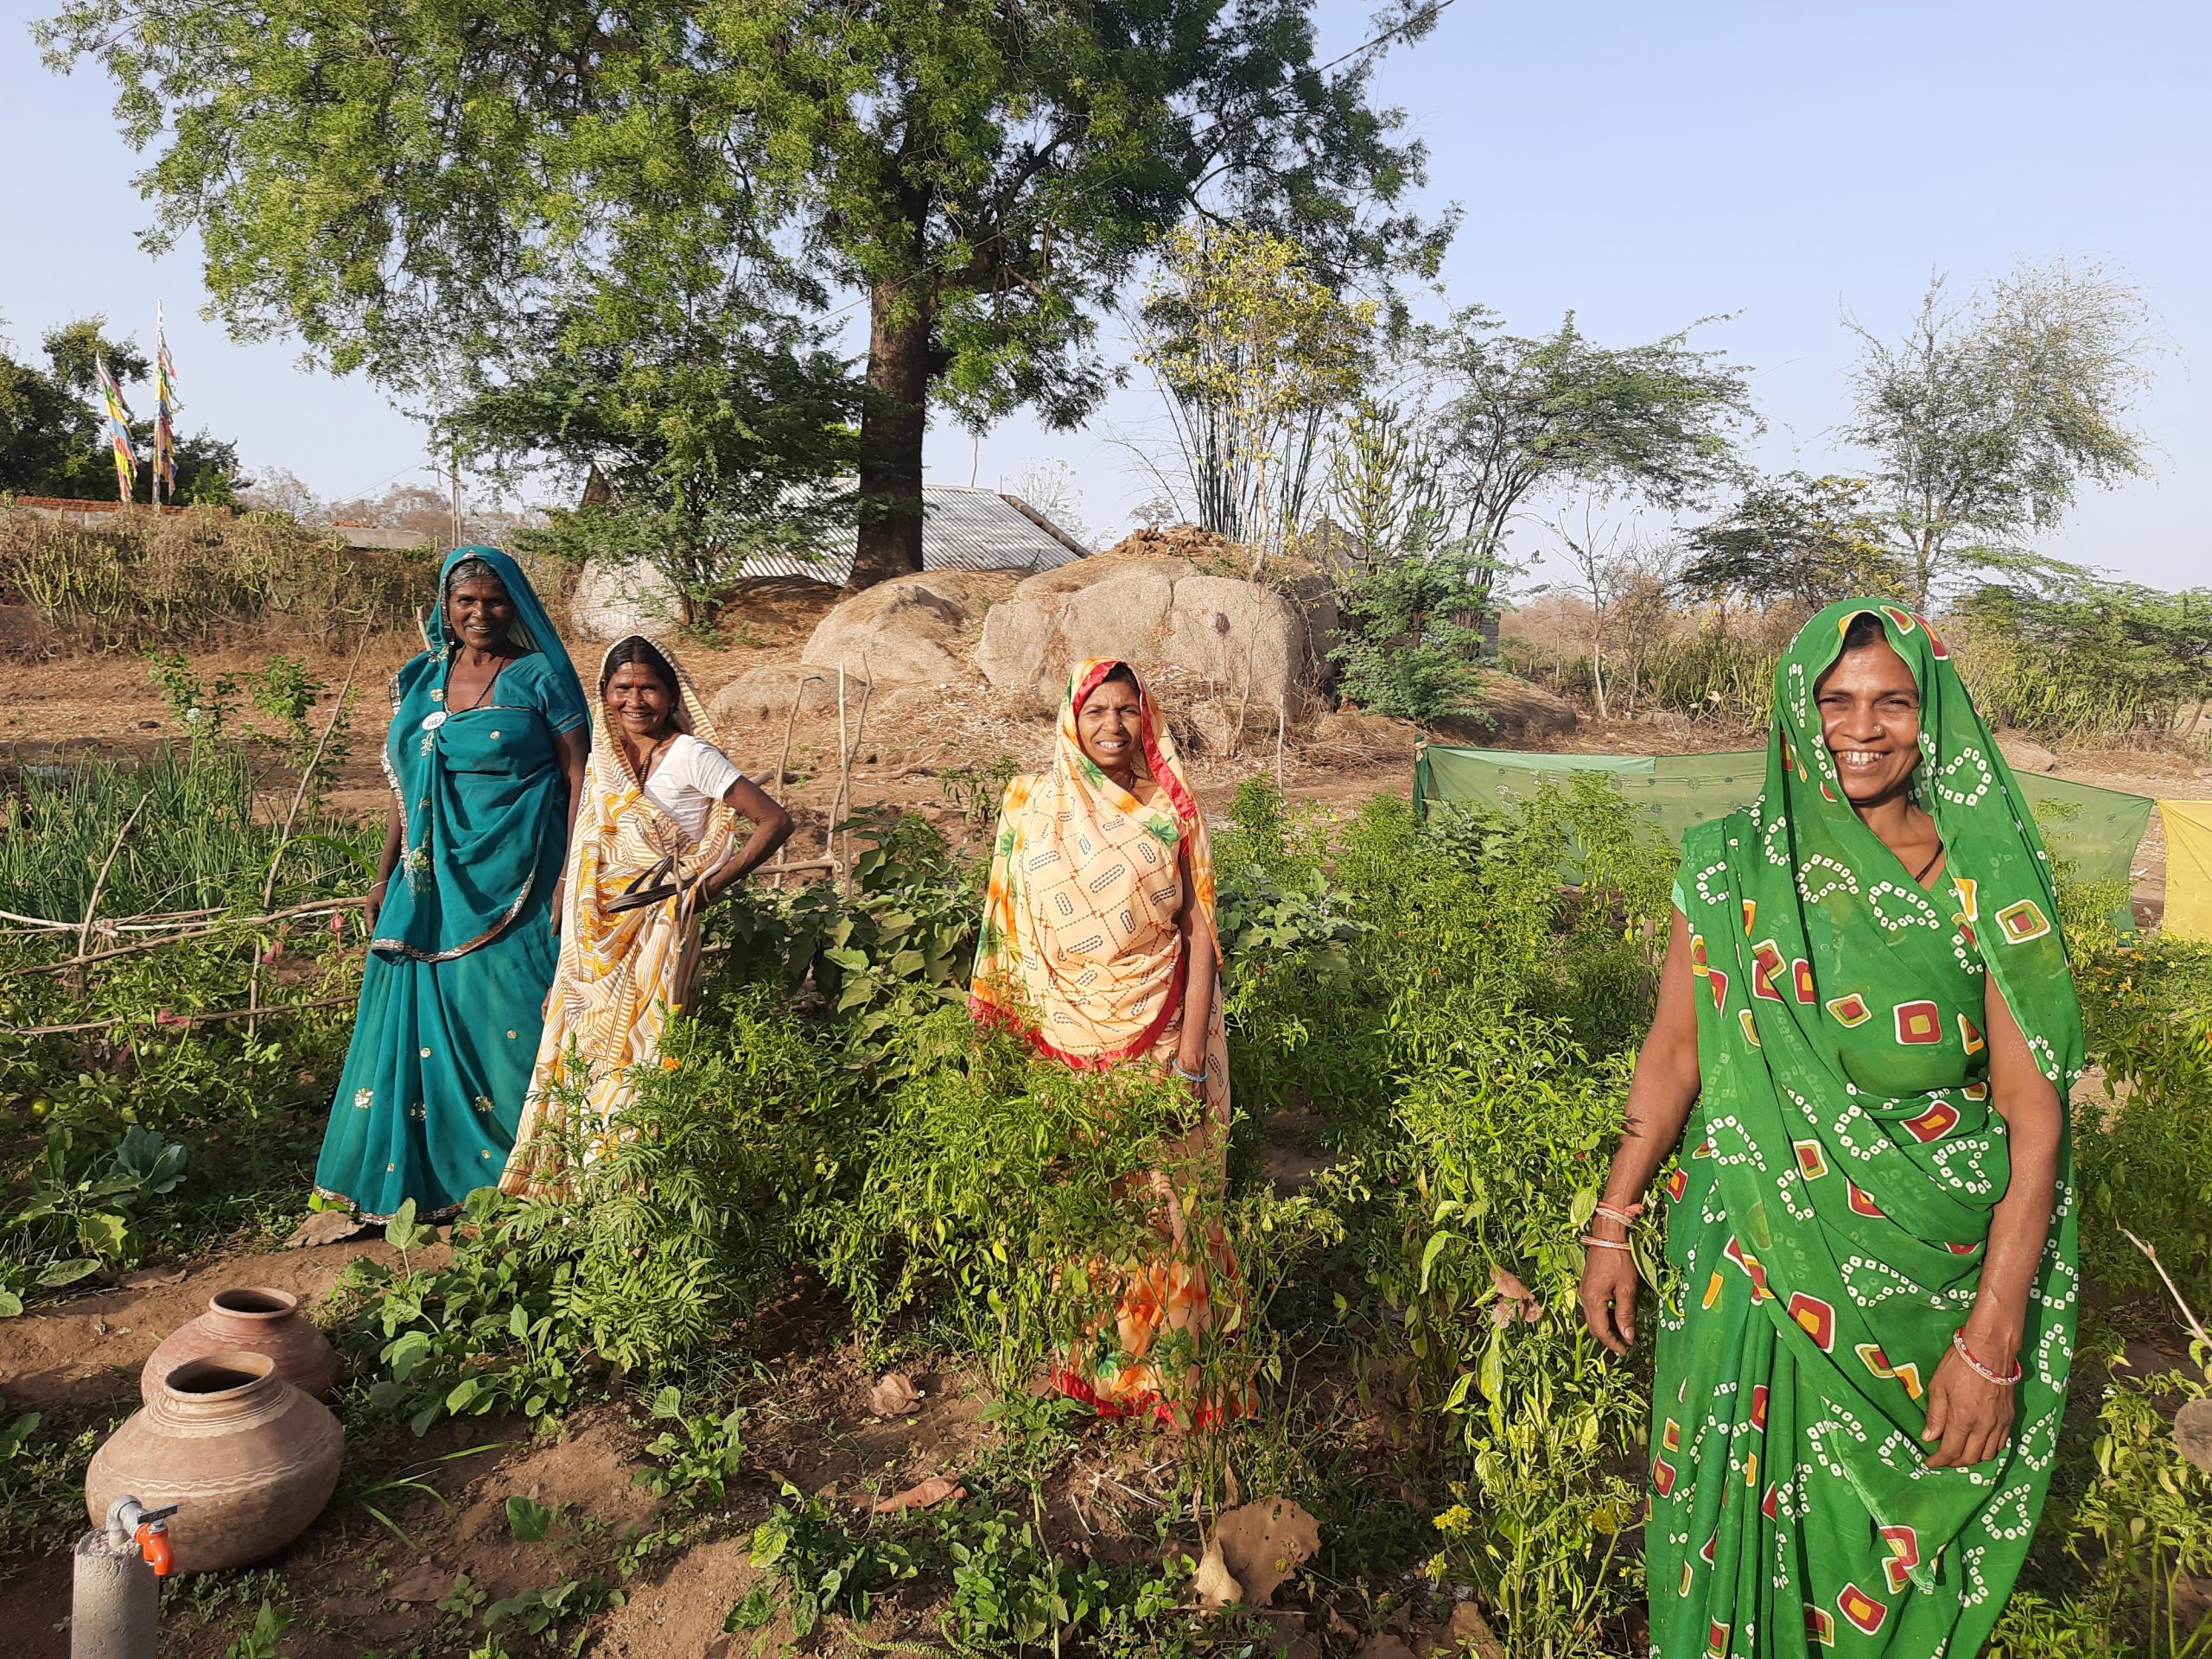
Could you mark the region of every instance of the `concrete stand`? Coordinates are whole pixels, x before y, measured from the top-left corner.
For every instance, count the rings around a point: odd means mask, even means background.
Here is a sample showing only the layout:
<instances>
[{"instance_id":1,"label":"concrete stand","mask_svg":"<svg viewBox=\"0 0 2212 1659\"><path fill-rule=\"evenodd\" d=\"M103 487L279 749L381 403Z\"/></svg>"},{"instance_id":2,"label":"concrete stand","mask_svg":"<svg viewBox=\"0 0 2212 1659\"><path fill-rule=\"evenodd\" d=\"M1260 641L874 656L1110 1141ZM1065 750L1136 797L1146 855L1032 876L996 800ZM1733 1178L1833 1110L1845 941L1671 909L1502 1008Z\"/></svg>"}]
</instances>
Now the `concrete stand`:
<instances>
[{"instance_id":1,"label":"concrete stand","mask_svg":"<svg viewBox=\"0 0 2212 1659\"><path fill-rule=\"evenodd\" d=\"M70 1659L156 1659L159 1610L159 1578L143 1558L140 1547L126 1535L119 1540L105 1531L86 1534L75 1546Z\"/></svg>"}]
</instances>

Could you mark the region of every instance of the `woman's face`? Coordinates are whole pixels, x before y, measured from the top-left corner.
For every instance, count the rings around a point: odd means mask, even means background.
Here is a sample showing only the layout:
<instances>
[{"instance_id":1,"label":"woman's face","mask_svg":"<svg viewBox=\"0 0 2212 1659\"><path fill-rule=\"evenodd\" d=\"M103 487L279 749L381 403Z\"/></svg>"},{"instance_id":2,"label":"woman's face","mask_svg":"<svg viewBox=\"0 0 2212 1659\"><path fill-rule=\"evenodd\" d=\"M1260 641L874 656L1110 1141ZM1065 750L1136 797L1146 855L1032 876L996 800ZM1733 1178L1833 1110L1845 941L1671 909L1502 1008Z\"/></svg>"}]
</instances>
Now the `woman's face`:
<instances>
[{"instance_id":1,"label":"woman's face","mask_svg":"<svg viewBox=\"0 0 2212 1659\"><path fill-rule=\"evenodd\" d=\"M1125 775L1133 772L1141 748L1141 696L1135 689L1120 681L1107 681L1094 690L1082 705L1077 715L1077 738L1085 754L1104 772Z\"/></svg>"},{"instance_id":2,"label":"woman's face","mask_svg":"<svg viewBox=\"0 0 2212 1659\"><path fill-rule=\"evenodd\" d=\"M642 738L657 738L665 730L675 701L673 691L648 664L632 662L617 667L607 683L602 696L609 717L626 733Z\"/></svg>"},{"instance_id":3,"label":"woman's face","mask_svg":"<svg viewBox=\"0 0 2212 1659\"><path fill-rule=\"evenodd\" d=\"M475 575L452 584L448 592L445 620L449 635L466 645L480 651L493 652L505 646L515 614L513 603L503 583L493 576Z\"/></svg>"},{"instance_id":4,"label":"woman's face","mask_svg":"<svg viewBox=\"0 0 2212 1659\"><path fill-rule=\"evenodd\" d=\"M1885 639L1843 653L1815 685L1815 702L1821 718L1823 741L1833 754L1847 798L1857 804L1881 799L1904 789L1919 758L1919 694L1911 670Z\"/></svg>"}]
</instances>

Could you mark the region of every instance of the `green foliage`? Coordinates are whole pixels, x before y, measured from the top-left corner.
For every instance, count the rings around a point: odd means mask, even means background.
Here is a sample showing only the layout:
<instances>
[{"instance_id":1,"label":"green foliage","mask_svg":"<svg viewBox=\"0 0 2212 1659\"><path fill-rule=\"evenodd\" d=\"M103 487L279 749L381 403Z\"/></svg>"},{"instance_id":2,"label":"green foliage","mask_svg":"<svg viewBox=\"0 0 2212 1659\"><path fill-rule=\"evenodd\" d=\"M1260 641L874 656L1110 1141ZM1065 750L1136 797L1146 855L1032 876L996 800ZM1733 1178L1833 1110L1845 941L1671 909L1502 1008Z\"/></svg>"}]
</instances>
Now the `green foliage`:
<instances>
[{"instance_id":1,"label":"green foliage","mask_svg":"<svg viewBox=\"0 0 2212 1659\"><path fill-rule=\"evenodd\" d=\"M793 1641L804 1643L827 1616L864 1623L880 1596L919 1577L949 1577L952 1592L942 1618L945 1636L957 1652L1012 1656L1060 1644L1103 1654L1175 1652L1181 1645L1169 1632L1185 1617L1179 1605L1192 1566L1186 1556L1163 1564L1117 1564L1055 1552L1041 1537L1036 1522L983 1499L921 1517L897 1518L850 1529L823 1503L785 1485L783 1500L753 1535L751 1561L771 1574L729 1613L724 1628L741 1632L766 1625L779 1605L788 1611Z\"/></svg>"},{"instance_id":2,"label":"green foliage","mask_svg":"<svg viewBox=\"0 0 2212 1659\"><path fill-rule=\"evenodd\" d=\"M1901 340L1887 341L1853 321L1861 353L1854 372L1854 418L1842 435L1875 454L1874 479L1914 605L1925 607L1932 591L1981 570L2050 569L2026 547L2031 532L2052 529L2070 508L2082 484L2112 486L2148 468L2141 436L2125 423L2130 405L2146 390L2156 346L2151 306L2124 271L2060 260L2040 267L2025 264L1955 304L1937 275Z\"/></svg>"},{"instance_id":3,"label":"green foliage","mask_svg":"<svg viewBox=\"0 0 2212 1659\"><path fill-rule=\"evenodd\" d=\"M1725 515L1690 532L1692 558L1677 576L1682 588L1707 599L1739 601L1762 609L1778 604L1793 604L1809 613L1840 599L1864 594L1903 598L1906 575L1894 550L1885 543L1886 527L1867 480L1832 475L1815 478L1795 472L1758 480Z\"/></svg>"},{"instance_id":4,"label":"green foliage","mask_svg":"<svg viewBox=\"0 0 2212 1659\"><path fill-rule=\"evenodd\" d=\"M1012 755L1001 753L985 767L965 766L942 768L936 774L946 801L958 810L972 839L979 842L992 833L1007 787L1021 768Z\"/></svg>"},{"instance_id":5,"label":"green foliage","mask_svg":"<svg viewBox=\"0 0 2212 1659\"><path fill-rule=\"evenodd\" d=\"M659 1466L639 1472L635 1481L660 1497L674 1497L684 1504L724 1497L727 1483L736 1474L743 1457L742 1427L747 1413L740 1408L717 1417L685 1414L681 1389L671 1384L656 1393L650 1408L652 1421L666 1425L644 1448Z\"/></svg>"},{"instance_id":6,"label":"green foliage","mask_svg":"<svg viewBox=\"0 0 2212 1659\"><path fill-rule=\"evenodd\" d=\"M965 1001L979 908L974 880L933 825L919 817L881 808L861 808L835 831L855 833L861 844L852 870L856 891L849 895L830 882L773 894L751 891L725 912L733 941L733 970L768 979L795 991L807 978L827 1003L849 1065L885 1067L892 1076L904 1069L912 1046L899 1038L933 1008Z\"/></svg>"},{"instance_id":7,"label":"green foliage","mask_svg":"<svg viewBox=\"0 0 2212 1659\"><path fill-rule=\"evenodd\" d=\"M933 1305L962 1348L995 1351L1007 1376L1015 1376L1056 1340L1072 1341L1102 1293L1072 1262L1104 1263L1155 1247L1149 1194L1119 1191L1128 1171L1180 1165L1172 1145L1190 1116L1190 1092L1164 1077L1123 1067L1091 1074L1032 1057L1007 1039L981 1039L963 1010L948 1007L930 1017L909 1042L924 1057L875 1109L868 1157L853 1187L826 1195L799 1224L818 1268L870 1327L911 1306Z\"/></svg>"},{"instance_id":8,"label":"green foliage","mask_svg":"<svg viewBox=\"0 0 2212 1659\"><path fill-rule=\"evenodd\" d=\"M1961 671L1980 707L1992 721L2063 738L2162 739L2177 728L2177 717L2212 698L2212 594L2198 588L2170 594L2131 584L2080 581L2048 586L1983 584L1964 597L1947 619Z\"/></svg>"},{"instance_id":9,"label":"green foliage","mask_svg":"<svg viewBox=\"0 0 2212 1659\"><path fill-rule=\"evenodd\" d=\"M1352 397L1363 377L1379 308L1374 301L1350 298L1316 276L1301 246L1282 236L1238 223L1219 227L1201 225L1172 230L1160 240L1157 270L1146 292L1138 353L1165 393L1198 524L1256 550L1254 567L1301 524L1316 429L1323 414Z\"/></svg>"},{"instance_id":10,"label":"green foliage","mask_svg":"<svg viewBox=\"0 0 2212 1659\"><path fill-rule=\"evenodd\" d=\"M141 1206L173 1191L184 1178L186 1147L134 1123L103 1163L98 1154L79 1154L73 1129L59 1123L48 1129L43 1156L31 1166L15 1211L0 1222L0 1318L21 1313L25 1289L55 1289L77 1282L108 1265L129 1263L141 1254L146 1243L137 1224Z\"/></svg>"},{"instance_id":11,"label":"green foliage","mask_svg":"<svg viewBox=\"0 0 2212 1659\"><path fill-rule=\"evenodd\" d=\"M918 1576L912 1553L896 1541L847 1533L821 1500L806 1498L786 1484L785 1499L753 1533L749 1560L755 1568L771 1571L782 1581L794 1641L806 1641L826 1613L864 1623L876 1596L891 1586Z\"/></svg>"},{"instance_id":12,"label":"green foliage","mask_svg":"<svg viewBox=\"0 0 2212 1659\"><path fill-rule=\"evenodd\" d=\"M1480 712L1482 674L1474 664L1482 646L1481 619L1489 564L1471 546L1464 543L1393 559L1348 584L1340 603L1351 626L1344 642L1329 653L1340 670L1339 689L1344 696L1369 711L1427 723L1454 717L1487 722Z\"/></svg>"},{"instance_id":13,"label":"green foliage","mask_svg":"<svg viewBox=\"0 0 2212 1659\"><path fill-rule=\"evenodd\" d=\"M1094 407L1111 381L1091 347L1096 316L1153 242L1199 197L1289 235L1310 232L1332 270L1372 270L1412 254L1432 266L1443 238L1389 207L1421 179L1421 148L1390 140L1398 117L1366 103L1373 52L1322 70L1306 0L1262 0L1228 14L1204 1L1135 10L891 0L842 7L642 10L613 29L519 12L498 22L384 0L342 23L310 4L262 0L250 18L187 11L130 28L112 0L75 0L39 32L53 63L97 60L124 89L118 115L128 140L156 151L146 178L166 238L196 226L215 310L241 330L289 329L340 370L365 367L389 385L422 385L454 362L496 373L563 319L616 306L633 289L715 297L734 289L798 318L828 312L833 284L869 296L871 359L860 439L861 485L900 509L861 531L862 581L918 567L924 407L934 394L979 426L1025 403L1065 426ZM1433 4L1391 7L1392 39L1418 38L1435 20Z\"/></svg>"},{"instance_id":14,"label":"green foliage","mask_svg":"<svg viewBox=\"0 0 2212 1659\"><path fill-rule=\"evenodd\" d=\"M2212 1477L2183 1459L2175 1445L2169 1414L2177 1403L2207 1395L2204 1381L2175 1373L2119 1381L2107 1389L2094 1424L2093 1478L2072 1503L2054 1497L2044 1517L2043 1538L2060 1541L2071 1572L2051 1590L2032 1584L2015 1592L1987 1649L1990 1659L2185 1659L2212 1650L2212 1616L2198 1587L2212 1567Z\"/></svg>"},{"instance_id":15,"label":"green foliage","mask_svg":"<svg viewBox=\"0 0 2212 1659\"><path fill-rule=\"evenodd\" d=\"M2119 1230L2124 1226L2157 1243L2165 1268L2196 1306L2212 1303L2212 1121L2203 1105L2212 1096L2212 947L2160 936L2112 940L2091 956L2078 952L2075 969L2091 1058L2102 1070L2102 1089L2079 1090L2074 1129L2086 1280L2156 1294L2156 1279Z\"/></svg>"},{"instance_id":16,"label":"green foliage","mask_svg":"<svg viewBox=\"0 0 2212 1659\"><path fill-rule=\"evenodd\" d=\"M451 430L474 452L535 469L550 463L588 488L582 505L554 511L546 527L517 533L517 546L570 560L641 561L664 575L681 598L683 622L703 623L746 558L759 556L814 558L835 525L850 523L855 504L843 480L855 465L858 395L847 365L830 353L818 333L779 321L729 288L705 298L683 291L677 273L655 264L632 281L559 319L536 338L519 340L505 380L479 389L450 418Z\"/></svg>"},{"instance_id":17,"label":"green foliage","mask_svg":"<svg viewBox=\"0 0 2212 1659\"><path fill-rule=\"evenodd\" d=\"M1446 476L1446 511L1436 528L1439 543L1465 544L1478 556L1478 571L1499 568L1510 524L1532 494L1573 485L1602 494L1636 496L1669 509L1695 501L1738 476L1734 434L1753 424L1746 369L1726 362L1723 353L1691 347L1688 329L1633 347L1604 347L1583 336L1571 312L1553 334L1532 338L1505 334L1496 315L1479 305L1463 308L1421 337L1421 356L1443 395L1434 448Z\"/></svg>"},{"instance_id":18,"label":"green foliage","mask_svg":"<svg viewBox=\"0 0 2212 1659\"><path fill-rule=\"evenodd\" d=\"M290 1611L265 1599L261 1601L251 1626L227 1646L225 1659L278 1659L280 1639L295 1618Z\"/></svg>"}]
</instances>

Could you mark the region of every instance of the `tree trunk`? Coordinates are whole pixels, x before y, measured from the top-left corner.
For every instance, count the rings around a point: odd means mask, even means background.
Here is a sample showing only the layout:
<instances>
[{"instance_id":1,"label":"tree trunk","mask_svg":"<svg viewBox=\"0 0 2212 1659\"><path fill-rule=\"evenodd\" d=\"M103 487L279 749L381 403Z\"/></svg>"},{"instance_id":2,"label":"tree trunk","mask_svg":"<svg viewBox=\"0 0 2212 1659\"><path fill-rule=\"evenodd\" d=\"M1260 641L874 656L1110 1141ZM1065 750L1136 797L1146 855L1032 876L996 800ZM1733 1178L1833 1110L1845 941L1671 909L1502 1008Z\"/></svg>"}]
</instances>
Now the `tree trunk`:
<instances>
[{"instance_id":1,"label":"tree trunk","mask_svg":"<svg viewBox=\"0 0 2212 1659\"><path fill-rule=\"evenodd\" d=\"M898 283L880 281L872 290L868 392L861 423L859 489L875 504L864 505L856 538L855 564L846 588L854 592L923 568L923 456L934 308L925 298L910 297Z\"/></svg>"}]
</instances>

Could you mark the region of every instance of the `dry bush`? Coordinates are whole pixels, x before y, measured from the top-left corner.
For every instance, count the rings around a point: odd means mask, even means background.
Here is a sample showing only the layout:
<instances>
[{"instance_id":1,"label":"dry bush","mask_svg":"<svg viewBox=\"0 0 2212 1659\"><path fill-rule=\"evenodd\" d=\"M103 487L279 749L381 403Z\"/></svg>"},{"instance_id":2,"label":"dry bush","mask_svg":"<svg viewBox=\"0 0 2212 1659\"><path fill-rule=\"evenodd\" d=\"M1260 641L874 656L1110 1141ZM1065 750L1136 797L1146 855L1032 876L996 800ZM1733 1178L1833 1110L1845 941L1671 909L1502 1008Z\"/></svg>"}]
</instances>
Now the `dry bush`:
<instances>
[{"instance_id":1,"label":"dry bush","mask_svg":"<svg viewBox=\"0 0 2212 1659\"><path fill-rule=\"evenodd\" d=\"M0 602L35 607L60 638L79 647L98 650L211 645L236 630L265 631L273 620L327 645L365 625L407 627L434 585L439 554L427 550L347 549L331 535L307 531L275 514L251 513L239 518L202 508L174 514L117 513L112 524L88 529L23 511L0 511Z\"/></svg>"}]
</instances>

